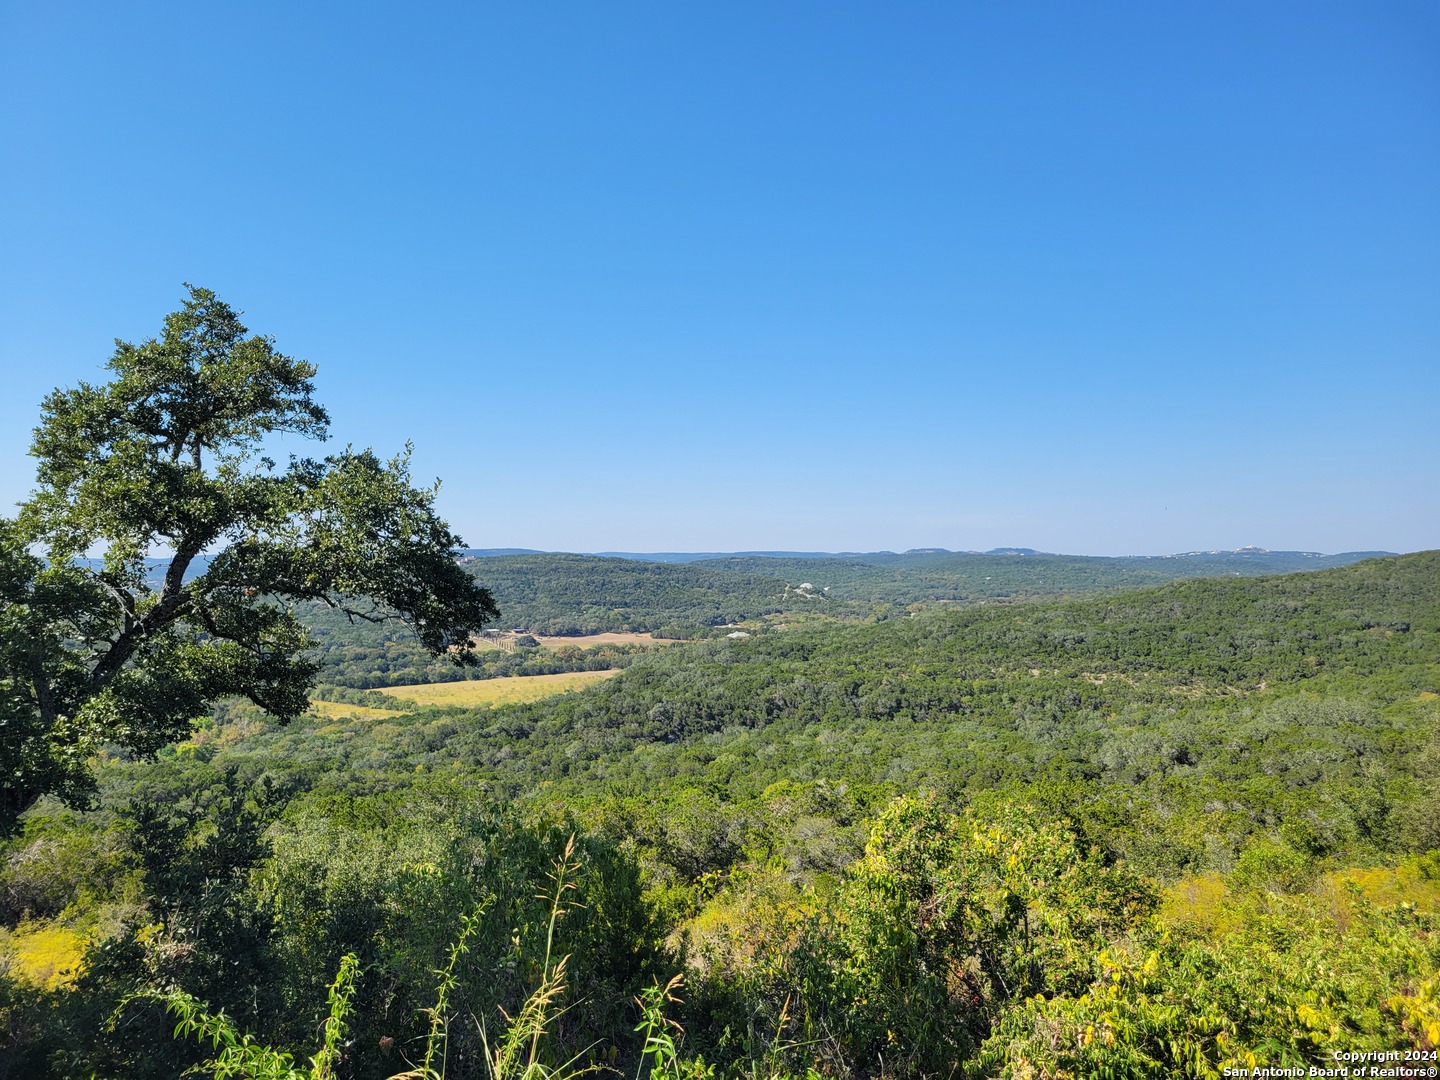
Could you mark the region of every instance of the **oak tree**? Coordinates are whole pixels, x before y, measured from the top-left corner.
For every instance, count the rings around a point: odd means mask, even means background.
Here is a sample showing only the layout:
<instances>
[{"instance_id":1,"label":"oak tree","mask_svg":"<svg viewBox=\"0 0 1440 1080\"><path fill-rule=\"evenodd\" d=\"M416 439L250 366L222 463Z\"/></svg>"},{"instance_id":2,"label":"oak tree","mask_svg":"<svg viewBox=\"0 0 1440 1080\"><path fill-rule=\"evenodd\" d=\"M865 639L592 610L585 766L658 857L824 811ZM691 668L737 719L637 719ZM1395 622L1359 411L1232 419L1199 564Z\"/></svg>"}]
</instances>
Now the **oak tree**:
<instances>
[{"instance_id":1,"label":"oak tree","mask_svg":"<svg viewBox=\"0 0 1440 1080\"><path fill-rule=\"evenodd\" d=\"M81 803L95 790L88 762L106 744L144 756L184 736L215 698L241 694L283 721L304 712L315 669L294 604L317 601L337 607L355 619L401 619L428 649L473 664L469 634L499 614L492 598L454 559L461 541L434 510L435 488L412 485L407 452L389 460L350 448L322 459L294 456L281 466L269 455L280 434L323 441L330 418L313 397L314 365L279 353L271 338L249 333L236 312L208 290L187 286L189 295L156 338L137 345L117 340L108 383L56 390L46 398L30 452L38 461L36 487L16 518L0 524L0 833L43 794Z\"/></svg>"}]
</instances>

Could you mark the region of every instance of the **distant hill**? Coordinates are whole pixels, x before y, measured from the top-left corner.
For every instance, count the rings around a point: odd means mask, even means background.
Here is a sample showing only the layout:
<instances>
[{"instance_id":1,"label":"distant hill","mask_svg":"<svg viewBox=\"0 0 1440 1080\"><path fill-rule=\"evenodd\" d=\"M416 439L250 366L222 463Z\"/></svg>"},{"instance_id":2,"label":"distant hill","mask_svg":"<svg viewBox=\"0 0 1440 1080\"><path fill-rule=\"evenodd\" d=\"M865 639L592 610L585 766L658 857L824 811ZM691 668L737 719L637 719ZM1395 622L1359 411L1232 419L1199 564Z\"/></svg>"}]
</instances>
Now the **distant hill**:
<instances>
[{"instance_id":1,"label":"distant hill","mask_svg":"<svg viewBox=\"0 0 1440 1080\"><path fill-rule=\"evenodd\" d=\"M581 553L559 552L543 552L531 549L509 548L466 549L458 553L463 557L490 557L520 554L578 554L606 558L616 558L636 561L662 563L686 563L736 557L777 557L826 559L860 557L863 553L845 552L839 553L819 552L765 551L720 552L633 552L611 551Z\"/></svg>"},{"instance_id":2,"label":"distant hill","mask_svg":"<svg viewBox=\"0 0 1440 1080\"><path fill-rule=\"evenodd\" d=\"M754 557L758 558L777 557L825 559L838 559L856 557L862 553L846 552L798 552L776 551L746 551L729 553L717 552L700 553L672 552L646 553L624 552L605 552L595 553L602 556L644 561L676 563L687 563L734 557Z\"/></svg>"},{"instance_id":3,"label":"distant hill","mask_svg":"<svg viewBox=\"0 0 1440 1080\"><path fill-rule=\"evenodd\" d=\"M974 601L1044 597L1148 586L1185 578L1238 576L1246 577L1333 568L1388 554L1381 552L1357 552L1329 555L1306 552L1274 552L1251 548L1230 552L1194 552L1180 555L1105 557L1046 554L1027 549L1002 549L985 553L933 550L870 554L840 559L833 558L733 556L705 561L696 565L740 573L774 575L791 582L808 581L834 599L897 604Z\"/></svg>"},{"instance_id":4,"label":"distant hill","mask_svg":"<svg viewBox=\"0 0 1440 1080\"><path fill-rule=\"evenodd\" d=\"M1160 555L1094 556L1068 556L1025 547L996 547L983 552L970 550L956 551L938 547L912 548L901 553L886 550L867 552L843 551L837 552L772 550L753 550L729 552L640 552L610 551L579 553L550 552L521 548L464 549L457 554L463 557L487 558L514 555L557 554L579 554L657 563L680 563L757 558L790 560L803 559L884 562L929 556L1042 556L1073 559L1151 560L1164 559L1204 559L1265 564L1270 572L1287 572L1291 569L1309 569L1350 564L1361 559L1397 554L1389 551L1366 551L1329 554L1306 551L1276 551L1255 547L1244 547L1228 551L1209 550Z\"/></svg>"}]
</instances>

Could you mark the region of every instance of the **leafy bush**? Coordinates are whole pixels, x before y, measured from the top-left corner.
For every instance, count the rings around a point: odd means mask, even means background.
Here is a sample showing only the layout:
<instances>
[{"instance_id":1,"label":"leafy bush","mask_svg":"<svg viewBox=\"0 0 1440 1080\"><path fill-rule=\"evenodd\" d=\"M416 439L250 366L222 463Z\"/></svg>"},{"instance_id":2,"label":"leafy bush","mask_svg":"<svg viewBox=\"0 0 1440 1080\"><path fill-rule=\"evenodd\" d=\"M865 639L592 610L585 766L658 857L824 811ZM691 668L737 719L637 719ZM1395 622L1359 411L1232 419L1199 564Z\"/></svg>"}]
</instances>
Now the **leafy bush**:
<instances>
[{"instance_id":1,"label":"leafy bush","mask_svg":"<svg viewBox=\"0 0 1440 1080\"><path fill-rule=\"evenodd\" d=\"M878 819L863 858L851 870L832 908L817 918L782 973L796 994L799 1037L838 1070L929 1075L949 1073L983 1041L995 1020L1012 1001L1080 989L1093 980L1099 951L1153 910L1158 900L1151 888L1123 866L1106 866L1099 852L1081 850L1069 829L1024 807L1008 807L991 820L945 812L935 799L898 799Z\"/></svg>"},{"instance_id":2,"label":"leafy bush","mask_svg":"<svg viewBox=\"0 0 1440 1080\"><path fill-rule=\"evenodd\" d=\"M1234 931L1213 939L1166 933L1156 926L1139 946L1104 951L1099 976L1083 993L1031 998L1005 1015L968 1069L971 1077L1102 1076L1121 1078L1216 1077L1226 1068L1334 1066L1332 1051L1395 1050L1419 1044L1440 1014L1434 1010L1435 973L1440 964L1440 938L1434 918L1420 916L1409 905L1377 910L1354 896L1339 924L1310 897L1267 896L1242 899Z\"/></svg>"}]
</instances>

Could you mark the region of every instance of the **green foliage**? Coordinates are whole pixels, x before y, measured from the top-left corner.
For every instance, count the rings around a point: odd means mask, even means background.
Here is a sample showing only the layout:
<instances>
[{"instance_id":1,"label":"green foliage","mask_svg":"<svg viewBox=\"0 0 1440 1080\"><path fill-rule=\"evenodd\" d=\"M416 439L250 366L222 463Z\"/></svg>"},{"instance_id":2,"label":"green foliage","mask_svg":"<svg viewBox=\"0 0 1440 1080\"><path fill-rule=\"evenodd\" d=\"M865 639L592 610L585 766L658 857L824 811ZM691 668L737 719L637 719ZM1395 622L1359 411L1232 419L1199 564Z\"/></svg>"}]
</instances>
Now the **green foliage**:
<instances>
[{"instance_id":1,"label":"green foliage","mask_svg":"<svg viewBox=\"0 0 1440 1080\"><path fill-rule=\"evenodd\" d=\"M119 822L103 827L88 827L72 814L61 814L54 817L36 816L26 821L24 829L6 845L0 846L0 922L10 927L29 919L66 919L83 923L95 917L103 906L133 903L138 889L138 871Z\"/></svg>"},{"instance_id":2,"label":"green foliage","mask_svg":"<svg viewBox=\"0 0 1440 1080\"><path fill-rule=\"evenodd\" d=\"M497 556L475 560L469 565L493 590L508 625L535 633L566 636L611 631L658 632L661 636L692 637L714 627L787 611L817 611L833 615L862 613L863 607L833 603L822 595L808 598L797 596L781 578L764 572L742 573L711 568L707 563L674 564L567 554Z\"/></svg>"},{"instance_id":3,"label":"green foliage","mask_svg":"<svg viewBox=\"0 0 1440 1080\"><path fill-rule=\"evenodd\" d=\"M868 605L830 604L823 595L807 598L788 593L785 581L759 575L714 571L704 567L563 554L492 557L469 562L468 569L487 583L509 627L524 628L535 634L572 636L604 632L657 632L661 637L688 638L706 636L718 627L781 612L820 612L830 615L859 616L869 611ZM405 628L351 621L341 613L317 604L297 610L316 643L315 657L332 683L361 689L455 678L542 674L623 666L637 650L609 644L574 655L560 650L534 650L523 646L536 644L531 634L515 639L522 647L511 653L478 651L476 668L462 670L436 662Z\"/></svg>"},{"instance_id":4,"label":"green foliage","mask_svg":"<svg viewBox=\"0 0 1440 1080\"><path fill-rule=\"evenodd\" d=\"M346 1075L363 1078L390 1076L406 1056L421 1061L437 1015L445 1018L444 1048L451 1076L470 1076L488 1059L478 1021L504 1033L522 1015L537 983L544 983L556 1022L547 1023L544 1062L551 1067L599 1044L626 1046L632 1024L628 1004L664 954L634 861L601 837L576 837L558 825L529 825L452 790L426 801L346 800L292 807L268 828L277 804L223 773L212 787L178 799L170 813L137 807L132 841L147 872L148 911L90 947L74 989L53 992L47 1021L33 1033L32 1054L52 1060L55 1075L96 1075L141 1080L174 1076L201 1060L195 1047L167 1040L163 1011L149 990L185 993L262 1045L296 1056L325 1022L329 984L346 956L353 956L366 977L347 999ZM559 878L561 905L534 889L549 870ZM436 967L444 969L444 992L438 1015L431 1007Z\"/></svg>"},{"instance_id":5,"label":"green foliage","mask_svg":"<svg viewBox=\"0 0 1440 1080\"><path fill-rule=\"evenodd\" d=\"M544 895L549 901L549 911L543 956L540 963L538 984L513 1017L506 1016L508 1023L492 1047L482 1019L481 1032L489 1080L564 1080L596 1070L579 1064L589 1047L578 1049L567 1059L556 1065L550 1064L542 1054L542 1042L567 1011L561 1005L566 993L568 955L555 959L556 927L577 904L566 896L575 889L573 878L579 868L575 859L575 839L572 833L549 875L552 888Z\"/></svg>"},{"instance_id":6,"label":"green foliage","mask_svg":"<svg viewBox=\"0 0 1440 1080\"><path fill-rule=\"evenodd\" d=\"M1333 1065L1333 1050L1393 1050L1425 1043L1440 1017L1435 1004L1435 973L1440 969L1440 924L1408 903L1382 909L1352 894L1239 892L1224 902L1223 932L1168 929L1150 916L1157 900L1150 886L1127 869L1078 850L1072 832L1025 809L1001 807L985 816L945 814L934 801L900 799L880 817L865 856L792 941L773 937L748 970L711 971L706 1006L709 1015L749 1015L768 1025L789 1071L816 1068L829 1075L1061 1077L1218 1077L1224 1067ZM733 1035L709 1028L714 1047L736 1064L756 1061L753 1032L736 1051ZM724 1014L727 996L740 1007Z\"/></svg>"},{"instance_id":7,"label":"green foliage","mask_svg":"<svg viewBox=\"0 0 1440 1080\"><path fill-rule=\"evenodd\" d=\"M333 1080L342 1057L342 1045L346 1030L345 1022L358 975L358 965L355 956L346 956L328 994L329 1014L323 1026L323 1044L305 1070L296 1069L292 1054L259 1045L249 1035L241 1034L223 1012L211 1015L200 1001L187 994L176 992L161 996L167 1010L179 1018L174 1035L191 1035L221 1051L219 1055L197 1066L192 1072L207 1072L218 1080Z\"/></svg>"},{"instance_id":8,"label":"green foliage","mask_svg":"<svg viewBox=\"0 0 1440 1080\"><path fill-rule=\"evenodd\" d=\"M822 1037L837 1069L887 1068L910 1074L943 1074L974 1051L1009 1004L1038 994L1048 996L1083 988L1094 976L1095 955L1112 939L1124 934L1155 907L1156 895L1135 875L1121 866L1106 866L1097 851L1084 852L1064 827L1023 809L1007 808L992 821L945 813L933 800L899 799L878 820L862 860L853 867L838 897L790 963L808 1040Z\"/></svg>"},{"instance_id":9,"label":"green foliage","mask_svg":"<svg viewBox=\"0 0 1440 1080\"><path fill-rule=\"evenodd\" d=\"M561 1004L566 992L567 957L554 957L556 927L578 904L569 898L579 866L573 833L549 873L547 938L537 984L513 1018L501 1011L507 1022L493 1047L489 1042L483 1018L479 1023L488 1080L570 1080L597 1071L613 1071L595 1063L581 1064L583 1051L557 1064L549 1064L542 1045L568 1009ZM324 1043L305 1071L295 1068L293 1054L266 1046L238 1029L223 1012L213 1013L191 995L176 991L142 995L161 1001L179 1020L174 1036L192 1035L222 1052L188 1071L193 1074L208 1073L218 1079L248 1077L257 1080L332 1080L341 1061L351 1063L344 1051L360 963L354 954L345 955L327 994L329 1012L322 1026ZM391 1076L388 1080L445 1080L450 1074L450 1031L455 1017L451 998L460 988L459 968L481 923L479 909L462 919L460 932L449 948L446 964L434 973L439 978L434 1005L422 1010L429 1024L420 1065ZM647 1058L652 1062L651 1080L707 1080L715 1071L698 1061L681 1063L673 1035L680 1027L664 1015L664 1004L675 1001L672 991L681 981L677 975L663 989L657 984L641 992L642 1021L634 1030L643 1036L639 1055L642 1073Z\"/></svg>"},{"instance_id":10,"label":"green foliage","mask_svg":"<svg viewBox=\"0 0 1440 1080\"><path fill-rule=\"evenodd\" d=\"M1108 950L1099 956L1101 974L1084 993L1033 998L1005 1015L968 1069L971 1076L1217 1077L1227 1068L1335 1066L1332 1051L1394 1050L1416 1045L1406 1028L1427 1016L1422 981L1440 969L1440 938L1435 921L1405 906L1378 910L1352 898L1339 923L1308 897L1243 900L1237 930L1214 940L1154 932L1138 947Z\"/></svg>"},{"instance_id":11,"label":"green foliage","mask_svg":"<svg viewBox=\"0 0 1440 1080\"><path fill-rule=\"evenodd\" d=\"M50 1014L49 1001L30 986L11 976L9 958L0 955L0 1038L0 1077L38 1077L47 1075L47 1056L53 1020Z\"/></svg>"},{"instance_id":12,"label":"green foliage","mask_svg":"<svg viewBox=\"0 0 1440 1080\"><path fill-rule=\"evenodd\" d=\"M439 978L434 1005L424 1010L430 1024L425 1037L425 1052L419 1068L400 1076L416 1080L442 1080L446 1072L449 1055L449 1033L452 1020L450 998L459 987L459 980L456 973L457 965L466 954L479 924L479 909L462 919L460 933L450 948L446 964L435 973Z\"/></svg>"},{"instance_id":13,"label":"green foliage","mask_svg":"<svg viewBox=\"0 0 1440 1080\"><path fill-rule=\"evenodd\" d=\"M676 975L663 987L657 983L644 989L638 1001L642 1017L634 1030L642 1036L636 1080L645 1076L645 1064L650 1064L648 1080L710 1080L715 1074L714 1066L707 1065L702 1058L683 1059L676 1038L684 1036L683 1028L665 1014L666 1006L680 1001L674 992L683 982L682 975Z\"/></svg>"},{"instance_id":14,"label":"green foliage","mask_svg":"<svg viewBox=\"0 0 1440 1080\"><path fill-rule=\"evenodd\" d=\"M493 592L508 625L546 634L573 635L612 631L653 631L663 637L696 638L724 632L715 628L784 613L790 620L893 618L920 604L1010 601L1121 589L1191 577L1253 575L1347 565L1362 555L1324 557L1289 553L1227 553L1156 559L925 552L814 559L763 557L714 558L679 564L565 554L501 555L470 560L469 567ZM317 661L335 684L363 688L455 678L548 673L582 668L565 666L556 655L482 654L480 670L460 670L434 661L404 629L351 622L321 605L298 612L318 644ZM593 667L624 666L611 658Z\"/></svg>"},{"instance_id":15,"label":"green foliage","mask_svg":"<svg viewBox=\"0 0 1440 1080\"><path fill-rule=\"evenodd\" d=\"M284 433L324 439L329 417L312 398L314 366L278 353L269 338L249 334L234 311L207 290L192 287L182 309L167 317L161 337L136 345L119 342L109 363L112 382L56 391L46 398L32 446L38 485L15 522L0 520L0 725L0 830L13 830L19 815L45 793L80 803L93 789L86 760L107 742L145 756L184 735L217 696L242 695L282 719L303 713L316 667L304 654L310 639L287 605L301 600L333 604L357 617L405 620L423 647L469 662L468 635L497 613L490 595L457 565L452 552L461 542L433 512L435 490L412 487L405 455L384 463L370 452L348 450L322 460L294 459L282 470L263 453L267 438ZM173 551L157 581L145 556L155 547ZM98 567L81 557L97 547L105 553Z\"/></svg>"},{"instance_id":16,"label":"green foliage","mask_svg":"<svg viewBox=\"0 0 1440 1080\"><path fill-rule=\"evenodd\" d=\"M249 893L250 877L271 853L265 834L284 797L267 784L250 785L233 770L214 775L211 784L176 796L139 801L127 811L129 856L144 874L146 907L129 910L119 928L90 945L73 989L56 995L49 1055L61 1075L123 1076L130 1080L170 1078L197 1061L193 1050L167 1041L163 1007L148 991L162 988L190 995L250 1028L281 1007L272 976L273 908Z\"/></svg>"},{"instance_id":17,"label":"green foliage","mask_svg":"<svg viewBox=\"0 0 1440 1080\"><path fill-rule=\"evenodd\" d=\"M698 972L701 1038L691 1041L667 1014L679 980L638 990L633 1064L640 1080L702 1080L718 1075L888 1075L1213 1077L1225 1066L1324 1064L1333 1049L1390 1049L1428 1038L1437 1021L1435 972L1440 969L1440 925L1408 904L1378 909L1353 894L1338 903L1323 893L1235 892L1220 933L1168 929L1149 918L1157 899L1150 884L1081 845L1064 823L1025 807L998 806L985 814L948 812L934 799L904 798L881 813L865 851L835 890L794 925L799 932L767 937L742 967ZM591 884L580 853L607 850L574 835L562 843L548 832L549 888L488 892L464 919L449 946L412 942L416 964L444 955L433 1007L404 1006L422 1026L411 1035L365 1003L367 988L397 994L396 954L341 955L339 981L321 980L294 1027L263 1016L244 1027L189 993L141 988L107 1018L112 1042L153 1002L162 1001L181 1017L180 1027L220 1051L194 1064L214 1076L323 1077L340 1066L356 1077L565 1080L619 1061L620 1033L594 1027L596 996L614 1003L622 991L602 975L624 952L611 937L601 953L568 923L615 909ZM504 987L483 955L505 939L491 909L513 910L520 891L536 902L532 923L513 932L518 994L507 1008ZM130 1064L83 1068L102 1076L168 1075L148 1066L166 1060L171 1076L184 1066L150 1039ZM30 1042L17 1050L32 1062L46 1023L13 1000L8 1016ZM539 874L538 859L515 858L524 848L491 846L487 854L519 874ZM375 828L382 806L333 807L331 818ZM444 920L411 892L398 897L413 922L433 927ZM740 1040L713 1027L722 1016L749 1016L755 1026ZM325 1045L306 1071L296 1066L298 1050L319 1028ZM397 1074L387 1060L413 1046L419 1063ZM572 975L570 943L589 953Z\"/></svg>"},{"instance_id":18,"label":"green foliage","mask_svg":"<svg viewBox=\"0 0 1440 1080\"><path fill-rule=\"evenodd\" d=\"M1233 884L1245 889L1291 893L1301 891L1313 881L1316 868L1313 862L1302 853L1281 842L1263 839L1249 845L1241 854L1230 879Z\"/></svg>"},{"instance_id":19,"label":"green foliage","mask_svg":"<svg viewBox=\"0 0 1440 1080\"><path fill-rule=\"evenodd\" d=\"M1408 845L1412 850L1425 851L1440 849L1440 724L1435 732L1415 756L1413 770L1417 788L1416 796L1398 815Z\"/></svg>"},{"instance_id":20,"label":"green foliage","mask_svg":"<svg viewBox=\"0 0 1440 1080\"><path fill-rule=\"evenodd\" d=\"M563 1010L563 1021L552 1027L548 1044L562 1061L601 1041L622 1043L629 1026L625 1004L660 957L656 927L632 859L601 838L580 836L567 856L569 830L563 825L526 826L457 792L437 793L428 800L416 794L406 799L339 800L295 813L275 831L275 853L256 885L274 907L278 929L273 952L285 1005L270 1029L292 1043L312 1024L320 987L340 956L354 952L377 977L357 1000L356 1027L367 1035L356 1055L366 1061L382 1035L401 1051L426 1037L414 1020L425 1012L437 959L456 937L467 942L462 956L455 957L445 995L454 1011L484 1020L491 1030L499 1017L535 1017L525 1004L541 982ZM450 1068L475 1069L490 1057L474 1024L446 1028ZM537 895L535 885L549 872L564 883L558 917L553 896ZM555 976L551 955L566 955L562 979ZM468 910L473 926L466 932L458 914Z\"/></svg>"}]
</instances>

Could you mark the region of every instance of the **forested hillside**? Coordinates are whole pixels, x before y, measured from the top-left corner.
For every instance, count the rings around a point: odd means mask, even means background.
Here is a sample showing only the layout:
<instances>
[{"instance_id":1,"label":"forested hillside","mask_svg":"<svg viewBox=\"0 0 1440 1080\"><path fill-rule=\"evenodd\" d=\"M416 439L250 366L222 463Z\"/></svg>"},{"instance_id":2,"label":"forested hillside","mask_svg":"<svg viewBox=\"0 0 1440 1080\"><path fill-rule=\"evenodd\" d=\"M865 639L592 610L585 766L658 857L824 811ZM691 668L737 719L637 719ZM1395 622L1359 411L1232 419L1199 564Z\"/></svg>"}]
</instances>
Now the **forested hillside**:
<instances>
[{"instance_id":1,"label":"forested hillside","mask_svg":"<svg viewBox=\"0 0 1440 1080\"><path fill-rule=\"evenodd\" d=\"M126 997L146 987L183 990L266 1044L309 1055L343 956L358 958L342 1075L390 1077L422 1057L435 976L453 941L449 1077L488 1076L476 1019L498 1032L538 990L541 1059L635 1070L641 1019L676 1040L653 1060L661 1075L1216 1076L1225 1065L1312 1066L1339 1050L1434 1049L1440 1027L1440 553L1428 552L1306 574L1194 581L1072 600L934 608L869 623L815 622L631 654L624 672L582 693L492 709L415 709L398 702L279 727L236 705L156 763L112 758L102 769L103 809L85 816L44 808L9 847L0 893L16 943L85 957L79 977L56 975L44 993L6 982L12 1066L29 1075L169 1076L215 1051L172 1038L161 1000ZM642 990L684 972L683 1004ZM557 878L574 883L573 906L546 907Z\"/></svg>"},{"instance_id":2,"label":"forested hillside","mask_svg":"<svg viewBox=\"0 0 1440 1080\"><path fill-rule=\"evenodd\" d=\"M901 553L876 553L832 558L726 557L708 559L698 565L743 573L771 574L792 581L810 581L836 598L904 605L939 601L954 602L999 598L1030 598L1139 587L1186 578L1229 576L1255 576L1333 568L1385 553L1357 552L1334 555L1241 549L1233 552L1199 552L1186 555L1103 557L1033 553L920 551Z\"/></svg>"},{"instance_id":3,"label":"forested hillside","mask_svg":"<svg viewBox=\"0 0 1440 1080\"><path fill-rule=\"evenodd\" d=\"M839 615L856 609L834 604L821 597L797 598L780 576L760 570L735 573L718 571L704 564L663 564L593 556L546 554L493 557L469 563L472 572L500 599L503 620L508 625L543 634L572 635L611 631L652 631L664 636L691 637L703 629L785 611L818 610Z\"/></svg>"}]
</instances>

